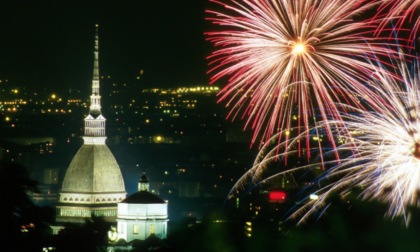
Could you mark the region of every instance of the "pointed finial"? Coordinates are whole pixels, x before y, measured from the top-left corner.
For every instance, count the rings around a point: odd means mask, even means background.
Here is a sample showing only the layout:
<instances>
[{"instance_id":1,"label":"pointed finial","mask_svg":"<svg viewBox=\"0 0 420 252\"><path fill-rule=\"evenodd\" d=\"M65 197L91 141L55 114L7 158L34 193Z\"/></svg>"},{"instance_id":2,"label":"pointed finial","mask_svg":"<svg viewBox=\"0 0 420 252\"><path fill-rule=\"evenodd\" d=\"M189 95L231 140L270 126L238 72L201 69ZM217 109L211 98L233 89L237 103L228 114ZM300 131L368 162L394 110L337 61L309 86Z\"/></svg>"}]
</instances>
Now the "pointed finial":
<instances>
[{"instance_id":1,"label":"pointed finial","mask_svg":"<svg viewBox=\"0 0 420 252\"><path fill-rule=\"evenodd\" d=\"M85 134L83 138L84 140L84 144L88 144L101 145L105 144L106 137L105 130L105 123L106 119L102 116L101 109L101 98L99 90L100 86L99 79L99 67L98 46L99 42L98 35L98 25L96 24L95 32L94 55L93 73L92 84L92 93L90 96L90 106L89 115L85 119L85 126L84 130Z\"/></svg>"},{"instance_id":2,"label":"pointed finial","mask_svg":"<svg viewBox=\"0 0 420 252\"><path fill-rule=\"evenodd\" d=\"M97 24L95 25L96 29L95 37L94 52L94 68L93 79L95 80L99 80L99 61L98 56L99 44L98 37L99 37L98 33L98 29L99 25Z\"/></svg>"},{"instance_id":3,"label":"pointed finial","mask_svg":"<svg viewBox=\"0 0 420 252\"><path fill-rule=\"evenodd\" d=\"M94 53L94 62L93 71L92 88L91 103L90 110L90 114L95 117L102 113L101 112L100 95L99 90L100 86L99 81L99 43L98 26L96 23L95 27L96 33L95 32Z\"/></svg>"}]
</instances>

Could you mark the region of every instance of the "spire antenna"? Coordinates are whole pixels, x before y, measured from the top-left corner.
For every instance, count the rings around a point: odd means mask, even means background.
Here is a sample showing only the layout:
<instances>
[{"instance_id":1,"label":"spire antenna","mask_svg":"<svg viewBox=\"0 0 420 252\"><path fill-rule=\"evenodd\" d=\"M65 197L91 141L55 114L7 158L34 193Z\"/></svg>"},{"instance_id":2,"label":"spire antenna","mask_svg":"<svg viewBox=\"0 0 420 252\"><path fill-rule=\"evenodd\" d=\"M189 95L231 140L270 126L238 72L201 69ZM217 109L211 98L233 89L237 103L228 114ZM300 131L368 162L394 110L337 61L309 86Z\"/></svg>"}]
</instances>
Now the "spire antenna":
<instances>
[{"instance_id":1,"label":"spire antenna","mask_svg":"<svg viewBox=\"0 0 420 252\"><path fill-rule=\"evenodd\" d=\"M101 109L101 98L99 90L100 90L99 65L99 37L98 24L96 24L95 27L94 53L93 77L92 80L92 93L90 97L90 106L89 115L85 119L85 129L84 140L85 144L105 144L106 135L105 134L105 123L106 119L102 116Z\"/></svg>"},{"instance_id":2,"label":"spire antenna","mask_svg":"<svg viewBox=\"0 0 420 252\"><path fill-rule=\"evenodd\" d=\"M93 80L98 80L99 83L99 64L98 53L99 49L98 32L99 25L97 23L95 26L95 37L94 54L94 67L93 76ZM97 94L99 94L99 85L98 87ZM93 92L94 94L96 90L93 90Z\"/></svg>"},{"instance_id":3,"label":"spire antenna","mask_svg":"<svg viewBox=\"0 0 420 252\"><path fill-rule=\"evenodd\" d=\"M93 68L92 89L92 94L90 97L91 104L90 105L90 114L94 117L96 117L101 114L101 98L99 90L100 89L99 76L99 42L98 27L99 27L96 23L95 28L95 33L94 54L94 64Z\"/></svg>"}]
</instances>

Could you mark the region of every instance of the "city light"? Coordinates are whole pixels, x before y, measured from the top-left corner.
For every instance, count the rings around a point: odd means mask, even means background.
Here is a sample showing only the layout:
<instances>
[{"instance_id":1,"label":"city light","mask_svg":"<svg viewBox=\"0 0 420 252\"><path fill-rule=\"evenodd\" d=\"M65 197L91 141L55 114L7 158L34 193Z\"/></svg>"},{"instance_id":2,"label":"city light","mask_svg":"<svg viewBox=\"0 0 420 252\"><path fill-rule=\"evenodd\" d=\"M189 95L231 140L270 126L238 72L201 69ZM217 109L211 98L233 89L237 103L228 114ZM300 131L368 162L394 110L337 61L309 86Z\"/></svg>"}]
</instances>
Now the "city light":
<instances>
[{"instance_id":1,"label":"city light","mask_svg":"<svg viewBox=\"0 0 420 252\"><path fill-rule=\"evenodd\" d=\"M272 202L283 202L286 198L286 192L282 191L273 191L269 192L269 200Z\"/></svg>"},{"instance_id":2,"label":"city light","mask_svg":"<svg viewBox=\"0 0 420 252\"><path fill-rule=\"evenodd\" d=\"M319 196L315 194L310 194L309 199L312 200L318 200L319 198Z\"/></svg>"}]
</instances>

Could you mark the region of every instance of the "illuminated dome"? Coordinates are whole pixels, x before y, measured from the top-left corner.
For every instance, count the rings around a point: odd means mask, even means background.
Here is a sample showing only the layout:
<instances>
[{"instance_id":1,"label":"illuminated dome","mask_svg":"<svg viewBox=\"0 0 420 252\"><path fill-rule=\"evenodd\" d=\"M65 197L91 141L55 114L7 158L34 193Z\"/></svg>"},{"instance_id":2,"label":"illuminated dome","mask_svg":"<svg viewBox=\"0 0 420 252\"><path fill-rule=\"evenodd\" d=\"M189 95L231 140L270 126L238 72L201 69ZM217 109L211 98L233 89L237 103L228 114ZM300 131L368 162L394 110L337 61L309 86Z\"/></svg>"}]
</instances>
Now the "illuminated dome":
<instances>
[{"instance_id":1,"label":"illuminated dome","mask_svg":"<svg viewBox=\"0 0 420 252\"><path fill-rule=\"evenodd\" d=\"M138 204L166 204L166 202L162 199L156 195L147 191L140 191L131 195L121 202L121 203Z\"/></svg>"},{"instance_id":2,"label":"illuminated dome","mask_svg":"<svg viewBox=\"0 0 420 252\"><path fill-rule=\"evenodd\" d=\"M85 136L85 143L76 154L70 164L64 178L57 208L57 215L56 220L59 222L66 222L83 223L85 219L97 216L103 217L107 221L114 222L117 216L117 203L123 200L126 195L123 178L119 167L113 155L107 146L103 143L104 139L100 139L97 144L92 144L93 140Z\"/></svg>"},{"instance_id":3,"label":"illuminated dome","mask_svg":"<svg viewBox=\"0 0 420 252\"><path fill-rule=\"evenodd\" d=\"M73 159L69 166L63 181L62 190L63 193L84 193L89 192L94 193L125 192L125 188L123 178L119 167L112 153L106 145L88 145L84 144L79 150Z\"/></svg>"}]
</instances>

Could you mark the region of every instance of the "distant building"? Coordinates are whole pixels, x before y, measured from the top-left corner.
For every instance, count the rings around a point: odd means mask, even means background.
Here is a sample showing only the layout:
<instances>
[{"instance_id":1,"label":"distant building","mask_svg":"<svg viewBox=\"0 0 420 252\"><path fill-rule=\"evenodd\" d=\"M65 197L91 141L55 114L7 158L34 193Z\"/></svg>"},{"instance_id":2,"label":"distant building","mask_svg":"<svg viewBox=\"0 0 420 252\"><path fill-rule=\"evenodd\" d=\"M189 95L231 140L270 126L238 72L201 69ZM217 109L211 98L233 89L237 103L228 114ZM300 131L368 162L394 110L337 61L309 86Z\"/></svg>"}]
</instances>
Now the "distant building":
<instances>
[{"instance_id":1,"label":"distant building","mask_svg":"<svg viewBox=\"0 0 420 252\"><path fill-rule=\"evenodd\" d=\"M58 197L58 192L59 186L58 188L59 178L59 168L44 168L43 171L43 177L40 184L36 187L39 189L35 192L28 192L28 194L36 205L41 205L56 206Z\"/></svg>"},{"instance_id":2,"label":"distant building","mask_svg":"<svg viewBox=\"0 0 420 252\"><path fill-rule=\"evenodd\" d=\"M156 195L149 192L149 184L146 176L144 174L138 184L138 192L134 193L118 204L118 213L117 224L118 240L122 239L129 243L134 240L146 240L149 236L154 236L160 239L167 239L168 204Z\"/></svg>"},{"instance_id":3,"label":"distant building","mask_svg":"<svg viewBox=\"0 0 420 252\"><path fill-rule=\"evenodd\" d=\"M64 178L57 206L57 222L84 222L85 218L96 216L104 217L108 221L115 221L117 214L117 203L124 199L126 194L123 178L119 166L110 150L105 143L106 138L105 129L105 119L101 112L101 97L99 91L98 33L97 26L96 28L94 58L94 69L92 85L92 94L90 97L90 108L89 113L84 120L85 124L84 129L84 143L75 155L68 168Z\"/></svg>"}]
</instances>

